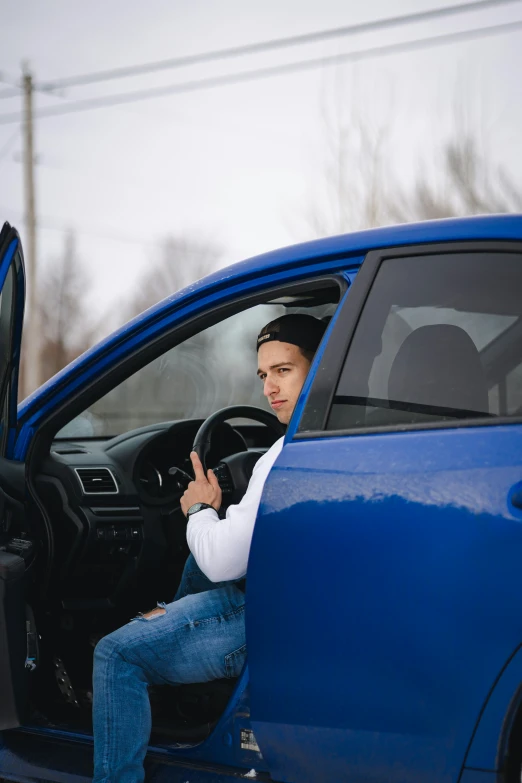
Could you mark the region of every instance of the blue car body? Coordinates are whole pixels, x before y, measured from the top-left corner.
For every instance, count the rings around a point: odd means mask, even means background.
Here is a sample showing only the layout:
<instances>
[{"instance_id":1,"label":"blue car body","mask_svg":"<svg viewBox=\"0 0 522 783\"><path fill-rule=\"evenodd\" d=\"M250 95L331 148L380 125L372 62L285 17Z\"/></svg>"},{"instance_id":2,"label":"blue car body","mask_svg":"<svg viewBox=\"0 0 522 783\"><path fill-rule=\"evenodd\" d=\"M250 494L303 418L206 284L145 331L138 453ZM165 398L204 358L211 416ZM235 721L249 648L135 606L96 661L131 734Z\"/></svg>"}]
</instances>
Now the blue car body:
<instances>
[{"instance_id":1,"label":"blue car body","mask_svg":"<svg viewBox=\"0 0 522 783\"><path fill-rule=\"evenodd\" d=\"M494 288L498 253L522 260L522 215L447 220L377 229L285 248L223 269L163 300L74 361L13 410L20 342L23 281L17 286L18 314L12 333L13 372L3 460L0 467L29 462L36 437L51 416L76 405L77 396L165 334L237 300L305 280L336 278L341 286L338 305L314 361L285 437L284 447L267 480L254 534L248 569L247 602L248 662L216 727L205 741L190 747L150 747L146 779L168 783L187 780L214 783L236 779L255 768L258 779L300 783L349 780L359 783L478 783L515 780L520 773L517 748L522 745L522 417L519 411L482 420L479 415L405 423L336 427L328 425L344 358L351 346L380 269L387 258L456 256L491 253L490 276ZM26 723L3 731L0 747L0 777L20 781L88 781L91 773L92 740L84 733ZM13 236L3 253L0 282L5 279L20 241ZM514 362L522 349L519 339L509 342L510 362ZM487 343L493 369L501 361Z\"/></svg>"}]
</instances>

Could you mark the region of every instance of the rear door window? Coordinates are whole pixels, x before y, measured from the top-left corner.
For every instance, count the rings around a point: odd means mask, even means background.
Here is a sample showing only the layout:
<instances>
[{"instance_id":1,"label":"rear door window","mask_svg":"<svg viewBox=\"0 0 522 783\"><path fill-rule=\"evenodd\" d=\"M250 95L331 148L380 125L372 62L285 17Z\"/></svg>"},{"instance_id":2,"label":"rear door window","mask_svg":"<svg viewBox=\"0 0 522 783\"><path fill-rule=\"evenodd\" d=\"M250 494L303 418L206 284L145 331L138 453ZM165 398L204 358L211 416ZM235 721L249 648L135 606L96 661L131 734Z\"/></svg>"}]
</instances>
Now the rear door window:
<instances>
[{"instance_id":1,"label":"rear door window","mask_svg":"<svg viewBox=\"0 0 522 783\"><path fill-rule=\"evenodd\" d=\"M522 255L508 252L462 252L384 259L377 271L347 354L327 422L327 430L340 430L453 422L461 420L522 416Z\"/></svg>"}]
</instances>

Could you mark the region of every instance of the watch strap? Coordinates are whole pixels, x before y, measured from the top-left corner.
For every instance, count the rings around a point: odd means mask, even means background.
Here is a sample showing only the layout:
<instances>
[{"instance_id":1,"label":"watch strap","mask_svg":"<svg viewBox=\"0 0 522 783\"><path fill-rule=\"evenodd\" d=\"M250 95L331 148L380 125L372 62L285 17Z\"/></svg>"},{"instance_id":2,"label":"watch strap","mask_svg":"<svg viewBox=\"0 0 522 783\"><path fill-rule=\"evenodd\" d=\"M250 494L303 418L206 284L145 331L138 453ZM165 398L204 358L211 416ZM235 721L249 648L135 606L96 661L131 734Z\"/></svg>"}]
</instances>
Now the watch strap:
<instances>
[{"instance_id":1,"label":"watch strap","mask_svg":"<svg viewBox=\"0 0 522 783\"><path fill-rule=\"evenodd\" d=\"M206 509L210 509L215 510L212 505L205 503L201 502L197 502L190 507L187 512L187 519L193 514L197 513L202 510Z\"/></svg>"}]
</instances>

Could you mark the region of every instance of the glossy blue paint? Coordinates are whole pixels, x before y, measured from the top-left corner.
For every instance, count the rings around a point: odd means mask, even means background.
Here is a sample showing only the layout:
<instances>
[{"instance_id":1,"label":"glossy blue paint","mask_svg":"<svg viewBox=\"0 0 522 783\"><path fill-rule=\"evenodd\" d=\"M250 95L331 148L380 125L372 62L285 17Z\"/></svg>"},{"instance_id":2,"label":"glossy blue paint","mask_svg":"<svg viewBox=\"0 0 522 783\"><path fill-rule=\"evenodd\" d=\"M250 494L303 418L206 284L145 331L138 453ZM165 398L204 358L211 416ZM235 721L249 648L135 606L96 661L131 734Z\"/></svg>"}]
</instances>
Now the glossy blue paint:
<instances>
[{"instance_id":1,"label":"glossy blue paint","mask_svg":"<svg viewBox=\"0 0 522 783\"><path fill-rule=\"evenodd\" d=\"M479 715L500 672L522 641L522 616L519 597L522 593L522 523L508 508L509 493L522 476L522 425L501 426L348 436L287 443L269 476L253 540L249 568L247 627L250 660L252 725L274 778L284 781L316 781L327 757L328 779L372 782L456 783Z\"/></svg>"},{"instance_id":2,"label":"glossy blue paint","mask_svg":"<svg viewBox=\"0 0 522 783\"><path fill-rule=\"evenodd\" d=\"M464 769L460 778L459 783L499 783L496 773L478 769Z\"/></svg>"},{"instance_id":3,"label":"glossy blue paint","mask_svg":"<svg viewBox=\"0 0 522 783\"><path fill-rule=\"evenodd\" d=\"M0 290L2 289L12 260L19 245L19 239L13 239L9 244L4 255L0 260Z\"/></svg>"}]
</instances>

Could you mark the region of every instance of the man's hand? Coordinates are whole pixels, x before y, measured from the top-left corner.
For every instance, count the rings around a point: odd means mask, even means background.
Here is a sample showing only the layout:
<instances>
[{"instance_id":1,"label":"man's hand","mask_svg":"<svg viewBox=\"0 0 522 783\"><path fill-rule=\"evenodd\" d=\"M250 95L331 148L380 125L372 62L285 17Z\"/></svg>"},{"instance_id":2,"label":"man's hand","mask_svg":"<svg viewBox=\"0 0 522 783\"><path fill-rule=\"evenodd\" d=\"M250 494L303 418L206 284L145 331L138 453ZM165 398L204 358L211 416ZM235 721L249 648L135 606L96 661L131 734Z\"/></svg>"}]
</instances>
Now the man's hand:
<instances>
[{"instance_id":1,"label":"man's hand","mask_svg":"<svg viewBox=\"0 0 522 783\"><path fill-rule=\"evenodd\" d=\"M189 508L196 503L200 502L209 504L218 512L222 499L222 492L217 479L211 468L207 472L206 477L200 459L194 450L190 455L194 471L195 480L190 482L180 501L183 513L186 515Z\"/></svg>"}]
</instances>

